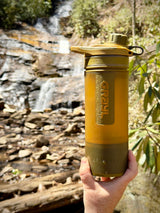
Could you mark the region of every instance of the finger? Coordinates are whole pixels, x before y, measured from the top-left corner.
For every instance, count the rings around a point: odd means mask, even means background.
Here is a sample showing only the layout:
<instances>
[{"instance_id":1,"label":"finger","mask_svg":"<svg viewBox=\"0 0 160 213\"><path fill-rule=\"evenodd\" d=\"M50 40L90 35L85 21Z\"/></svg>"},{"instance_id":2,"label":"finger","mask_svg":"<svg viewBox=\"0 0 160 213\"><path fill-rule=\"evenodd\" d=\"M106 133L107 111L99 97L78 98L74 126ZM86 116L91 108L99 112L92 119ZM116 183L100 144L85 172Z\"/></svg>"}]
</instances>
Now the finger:
<instances>
[{"instance_id":1,"label":"finger","mask_svg":"<svg viewBox=\"0 0 160 213\"><path fill-rule=\"evenodd\" d=\"M138 168L135 156L134 156L132 151L130 150L129 149L128 156L128 168L125 173L122 177L124 180L129 182L136 176L138 172Z\"/></svg>"},{"instance_id":2,"label":"finger","mask_svg":"<svg viewBox=\"0 0 160 213\"><path fill-rule=\"evenodd\" d=\"M81 163L79 173L83 184L85 188L94 188L94 184L95 182L93 178L90 170L90 166L87 158L85 157L84 156L81 160Z\"/></svg>"}]
</instances>

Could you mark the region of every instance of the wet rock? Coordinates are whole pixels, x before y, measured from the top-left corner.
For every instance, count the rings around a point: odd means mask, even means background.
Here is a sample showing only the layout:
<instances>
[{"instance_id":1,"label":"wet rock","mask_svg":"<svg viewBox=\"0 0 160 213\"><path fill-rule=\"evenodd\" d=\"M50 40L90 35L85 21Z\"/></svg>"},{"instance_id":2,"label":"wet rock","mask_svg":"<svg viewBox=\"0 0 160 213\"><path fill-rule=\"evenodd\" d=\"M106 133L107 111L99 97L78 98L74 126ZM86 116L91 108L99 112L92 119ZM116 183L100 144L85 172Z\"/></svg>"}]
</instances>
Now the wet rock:
<instances>
[{"instance_id":1,"label":"wet rock","mask_svg":"<svg viewBox=\"0 0 160 213\"><path fill-rule=\"evenodd\" d=\"M7 122L8 125L15 126L23 126L25 118L24 114L25 115L23 112L12 112L12 113L8 119Z\"/></svg>"},{"instance_id":2,"label":"wet rock","mask_svg":"<svg viewBox=\"0 0 160 213\"><path fill-rule=\"evenodd\" d=\"M6 153L9 155L17 154L19 151L20 147L13 147L13 145L8 145L8 149Z\"/></svg>"},{"instance_id":3,"label":"wet rock","mask_svg":"<svg viewBox=\"0 0 160 213\"><path fill-rule=\"evenodd\" d=\"M21 158L29 157L32 153L32 151L28 149L24 149L26 150L20 150L18 154L18 157Z\"/></svg>"},{"instance_id":4,"label":"wet rock","mask_svg":"<svg viewBox=\"0 0 160 213\"><path fill-rule=\"evenodd\" d=\"M16 137L16 134L14 132L9 134L5 137L9 138L13 138ZM14 129L14 128L13 127L13 129Z\"/></svg>"},{"instance_id":5,"label":"wet rock","mask_svg":"<svg viewBox=\"0 0 160 213\"><path fill-rule=\"evenodd\" d=\"M4 174L3 177L3 181L5 182L9 181L13 179L13 174Z\"/></svg>"},{"instance_id":6,"label":"wet rock","mask_svg":"<svg viewBox=\"0 0 160 213\"><path fill-rule=\"evenodd\" d=\"M56 129L55 128L55 126L53 125L45 125L43 128L43 130L48 131Z\"/></svg>"},{"instance_id":7,"label":"wet rock","mask_svg":"<svg viewBox=\"0 0 160 213\"><path fill-rule=\"evenodd\" d=\"M36 129L37 125L33 123L27 122L25 122L25 127L29 128L30 129Z\"/></svg>"},{"instance_id":8,"label":"wet rock","mask_svg":"<svg viewBox=\"0 0 160 213\"><path fill-rule=\"evenodd\" d=\"M37 173L41 172L44 172L48 170L48 166L36 165L34 165L33 167L32 165L32 170L35 172L39 172Z\"/></svg>"},{"instance_id":9,"label":"wet rock","mask_svg":"<svg viewBox=\"0 0 160 213\"><path fill-rule=\"evenodd\" d=\"M42 151L44 150L37 152L32 154L32 158L36 160L39 160L46 159L47 154L50 154L50 152L46 150L47 151Z\"/></svg>"},{"instance_id":10,"label":"wet rock","mask_svg":"<svg viewBox=\"0 0 160 213\"><path fill-rule=\"evenodd\" d=\"M38 136L38 138L36 139L36 143L35 146L38 147L48 146L49 144L49 140L45 137L42 135Z\"/></svg>"},{"instance_id":11,"label":"wet rock","mask_svg":"<svg viewBox=\"0 0 160 213\"><path fill-rule=\"evenodd\" d=\"M72 133L76 134L74 133L80 133L81 131L81 130L78 125L79 124L73 123L75 124L69 124L66 130L65 131L65 135L68 136L72 134Z\"/></svg>"},{"instance_id":12,"label":"wet rock","mask_svg":"<svg viewBox=\"0 0 160 213\"><path fill-rule=\"evenodd\" d=\"M11 113L15 113L16 111L16 110L15 106L11 106L10 104L10 106L5 104L5 107L3 111L6 112Z\"/></svg>"},{"instance_id":13,"label":"wet rock","mask_svg":"<svg viewBox=\"0 0 160 213\"><path fill-rule=\"evenodd\" d=\"M58 141L64 134L65 133L61 133L57 135L52 139L53 143L54 141Z\"/></svg>"},{"instance_id":14,"label":"wet rock","mask_svg":"<svg viewBox=\"0 0 160 213\"><path fill-rule=\"evenodd\" d=\"M50 102L51 102L50 107L54 110L58 108L73 108L77 107L82 103L84 102L84 87L83 76L72 76L72 78L69 76L64 76L62 80L61 78L52 79L53 84L54 83L56 90L56 92L54 92L54 97L51 97ZM64 83L65 81L66 83ZM63 85L65 84L65 86Z\"/></svg>"},{"instance_id":15,"label":"wet rock","mask_svg":"<svg viewBox=\"0 0 160 213\"><path fill-rule=\"evenodd\" d=\"M8 173L12 172L13 168L14 167L9 166L5 166L7 167L4 167L0 173L0 176L2 176L6 173Z\"/></svg>"},{"instance_id":16,"label":"wet rock","mask_svg":"<svg viewBox=\"0 0 160 213\"><path fill-rule=\"evenodd\" d=\"M33 68L35 72L35 74L39 77L51 77L49 78L56 77L60 77L61 75L57 72L57 68L53 63L55 56L53 54L47 53L39 53L37 56L36 62L34 63Z\"/></svg>"},{"instance_id":17,"label":"wet rock","mask_svg":"<svg viewBox=\"0 0 160 213\"><path fill-rule=\"evenodd\" d=\"M56 161L59 159L59 154L58 153L54 153L51 155L47 154L46 158L47 160Z\"/></svg>"},{"instance_id":18,"label":"wet rock","mask_svg":"<svg viewBox=\"0 0 160 213\"><path fill-rule=\"evenodd\" d=\"M21 145L27 146L31 146L31 145L35 144L35 140L31 139L26 139L28 140L23 140L21 143Z\"/></svg>"},{"instance_id":19,"label":"wet rock","mask_svg":"<svg viewBox=\"0 0 160 213\"><path fill-rule=\"evenodd\" d=\"M36 124L36 126L40 128L44 126L45 125L51 124L48 122L49 116L50 115L39 113L33 113L29 115L28 116L26 120L26 122L34 124Z\"/></svg>"},{"instance_id":20,"label":"wet rock","mask_svg":"<svg viewBox=\"0 0 160 213\"><path fill-rule=\"evenodd\" d=\"M31 170L31 166L32 166L29 161L25 161L21 159L19 160L21 161L15 161L11 162L11 166L16 170L24 172L30 172Z\"/></svg>"},{"instance_id":21,"label":"wet rock","mask_svg":"<svg viewBox=\"0 0 160 213\"><path fill-rule=\"evenodd\" d=\"M17 134L16 137L10 138L7 139L8 143L16 143L20 141L21 141L21 135Z\"/></svg>"},{"instance_id":22,"label":"wet rock","mask_svg":"<svg viewBox=\"0 0 160 213\"><path fill-rule=\"evenodd\" d=\"M4 136L5 137L0 137L0 145L6 145L7 143L8 142L6 137Z\"/></svg>"},{"instance_id":23,"label":"wet rock","mask_svg":"<svg viewBox=\"0 0 160 213\"><path fill-rule=\"evenodd\" d=\"M59 111L61 115L65 115L68 114L68 110L66 109L60 109Z\"/></svg>"},{"instance_id":24,"label":"wet rock","mask_svg":"<svg viewBox=\"0 0 160 213\"><path fill-rule=\"evenodd\" d=\"M20 159L19 158L17 154L13 154L15 155L10 155L8 159L9 162L12 161Z\"/></svg>"},{"instance_id":25,"label":"wet rock","mask_svg":"<svg viewBox=\"0 0 160 213\"><path fill-rule=\"evenodd\" d=\"M74 159L74 155L78 152L78 149L74 147L70 147L65 151L66 155L65 157L70 159Z\"/></svg>"},{"instance_id":26,"label":"wet rock","mask_svg":"<svg viewBox=\"0 0 160 213\"><path fill-rule=\"evenodd\" d=\"M82 107L82 106L78 107L73 110L73 116L84 116L85 114L85 112L83 108Z\"/></svg>"},{"instance_id":27,"label":"wet rock","mask_svg":"<svg viewBox=\"0 0 160 213\"><path fill-rule=\"evenodd\" d=\"M1 111L0 112L0 120L3 120L3 122L5 118L6 119L10 117L10 113L9 112Z\"/></svg>"},{"instance_id":28,"label":"wet rock","mask_svg":"<svg viewBox=\"0 0 160 213\"><path fill-rule=\"evenodd\" d=\"M14 132L17 134L21 134L23 132L22 128L18 127L16 127L15 129L14 127Z\"/></svg>"},{"instance_id":29,"label":"wet rock","mask_svg":"<svg viewBox=\"0 0 160 213\"><path fill-rule=\"evenodd\" d=\"M70 159L60 159L62 160L58 160L58 164L63 165L61 166L68 165L70 161L68 160Z\"/></svg>"},{"instance_id":30,"label":"wet rock","mask_svg":"<svg viewBox=\"0 0 160 213\"><path fill-rule=\"evenodd\" d=\"M16 120L24 119L23 118L26 113L26 111L22 112L18 111L19 112L16 112L9 117Z\"/></svg>"},{"instance_id":31,"label":"wet rock","mask_svg":"<svg viewBox=\"0 0 160 213\"><path fill-rule=\"evenodd\" d=\"M58 153L58 156L56 160L54 160L54 163L57 163L59 160L64 159L65 159L65 155L66 155L63 151L62 153Z\"/></svg>"}]
</instances>

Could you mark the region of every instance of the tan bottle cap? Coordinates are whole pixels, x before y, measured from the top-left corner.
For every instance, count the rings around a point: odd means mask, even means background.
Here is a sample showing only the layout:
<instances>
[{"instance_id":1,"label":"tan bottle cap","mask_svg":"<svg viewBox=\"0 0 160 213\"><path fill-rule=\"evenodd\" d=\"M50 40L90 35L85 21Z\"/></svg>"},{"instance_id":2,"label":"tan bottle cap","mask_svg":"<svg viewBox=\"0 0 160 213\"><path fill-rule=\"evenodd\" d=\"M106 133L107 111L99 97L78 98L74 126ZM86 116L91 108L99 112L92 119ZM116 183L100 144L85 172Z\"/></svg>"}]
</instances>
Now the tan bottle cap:
<instances>
[{"instance_id":1,"label":"tan bottle cap","mask_svg":"<svg viewBox=\"0 0 160 213\"><path fill-rule=\"evenodd\" d=\"M124 46L127 46L128 41L127 36L122 34L118 34L114 33L115 34L111 34L109 40L109 42Z\"/></svg>"}]
</instances>

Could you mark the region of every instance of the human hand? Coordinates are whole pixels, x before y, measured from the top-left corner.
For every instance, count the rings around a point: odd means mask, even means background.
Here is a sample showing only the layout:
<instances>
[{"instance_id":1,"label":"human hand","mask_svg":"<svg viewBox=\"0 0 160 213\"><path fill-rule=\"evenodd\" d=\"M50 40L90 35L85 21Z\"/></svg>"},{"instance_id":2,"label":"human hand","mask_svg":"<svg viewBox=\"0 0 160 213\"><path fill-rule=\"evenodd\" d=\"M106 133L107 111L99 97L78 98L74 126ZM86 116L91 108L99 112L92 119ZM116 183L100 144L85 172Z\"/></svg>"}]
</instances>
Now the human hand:
<instances>
[{"instance_id":1,"label":"human hand","mask_svg":"<svg viewBox=\"0 0 160 213\"><path fill-rule=\"evenodd\" d=\"M138 168L137 163L135 157L132 152L133 151L129 151L128 154L128 168L124 174L123 176L112 179L104 177L101 178L101 181L96 181L91 174L89 163L87 158L86 157L82 158L81 162L80 171L80 176L83 184L84 192L84 201L85 213L111 213L113 212L115 207L118 203L122 196L129 182L136 176L138 172Z\"/></svg>"}]
</instances>

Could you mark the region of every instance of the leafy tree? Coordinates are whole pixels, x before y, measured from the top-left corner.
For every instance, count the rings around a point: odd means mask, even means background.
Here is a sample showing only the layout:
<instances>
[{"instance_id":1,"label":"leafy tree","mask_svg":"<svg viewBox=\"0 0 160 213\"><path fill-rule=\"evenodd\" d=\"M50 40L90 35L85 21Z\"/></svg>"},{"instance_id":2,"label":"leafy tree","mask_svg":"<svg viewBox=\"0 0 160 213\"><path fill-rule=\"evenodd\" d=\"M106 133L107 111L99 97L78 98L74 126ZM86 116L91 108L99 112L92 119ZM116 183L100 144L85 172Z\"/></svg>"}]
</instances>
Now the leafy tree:
<instances>
[{"instance_id":1,"label":"leafy tree","mask_svg":"<svg viewBox=\"0 0 160 213\"><path fill-rule=\"evenodd\" d=\"M99 33L100 29L98 22L97 23L98 12L96 0L75 0L73 4L73 10L72 15L71 22L74 27L76 33L80 35L80 37L94 36L95 37Z\"/></svg>"},{"instance_id":2,"label":"leafy tree","mask_svg":"<svg viewBox=\"0 0 160 213\"><path fill-rule=\"evenodd\" d=\"M51 5L51 0L7 0L1 0L0 3L0 27L2 27L6 29L15 27L16 25L19 21L26 22L30 24L33 24L36 20L39 17L43 17L50 13Z\"/></svg>"},{"instance_id":3,"label":"leafy tree","mask_svg":"<svg viewBox=\"0 0 160 213\"><path fill-rule=\"evenodd\" d=\"M133 138L137 140L132 149L136 151L136 156L137 160L146 170L148 169L152 172L156 174L160 174L160 70L159 72L160 66L160 41L157 45L156 52L155 54L148 54L148 56L145 60L141 58L134 59L130 62L130 66L129 70L132 74L133 70L137 74L139 78L137 88L140 98L142 101L145 115L145 119L137 124L137 128L130 130L130 141Z\"/></svg>"}]
</instances>

